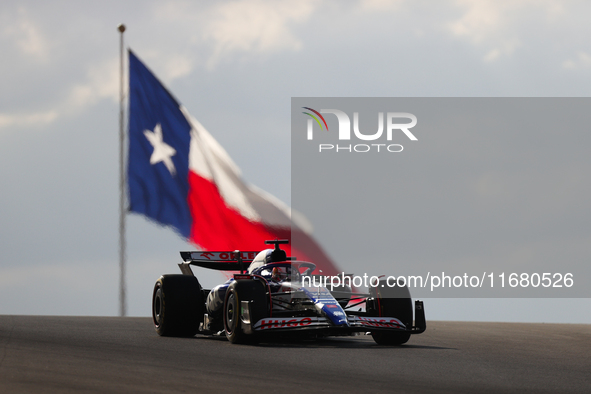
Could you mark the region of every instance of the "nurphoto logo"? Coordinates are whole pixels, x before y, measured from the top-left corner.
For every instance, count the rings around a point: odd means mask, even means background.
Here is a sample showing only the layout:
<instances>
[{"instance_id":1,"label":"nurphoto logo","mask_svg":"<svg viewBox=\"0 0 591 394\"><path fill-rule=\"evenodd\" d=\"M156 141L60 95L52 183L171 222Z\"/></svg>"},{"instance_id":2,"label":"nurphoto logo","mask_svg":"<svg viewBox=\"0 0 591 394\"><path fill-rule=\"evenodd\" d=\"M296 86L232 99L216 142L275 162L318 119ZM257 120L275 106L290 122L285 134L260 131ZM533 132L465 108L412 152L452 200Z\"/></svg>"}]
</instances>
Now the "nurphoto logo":
<instances>
[{"instance_id":1,"label":"nurphoto logo","mask_svg":"<svg viewBox=\"0 0 591 394\"><path fill-rule=\"evenodd\" d=\"M351 140L351 121L349 116L345 112L335 109L321 109L318 111L309 107L301 107L311 112L302 112L311 118L307 120L307 140L314 140L314 124L316 123L321 131L329 131L328 125L325 118L322 114L332 114L336 116L338 123L338 141L344 141ZM410 129L417 125L417 117L411 113L399 112L387 112L386 117L386 141L391 141L395 132L401 132L412 141L418 140ZM373 150L379 152L402 152L403 146L399 144L376 143L346 144L331 144L323 143L319 145L319 153L328 151L339 152L350 152L365 153ZM359 126L359 112L353 112L353 130L354 138L364 141L375 141L383 137L384 131L384 112L378 112L378 130L373 133L362 133ZM400 119L406 119L411 122L400 123Z\"/></svg>"}]
</instances>

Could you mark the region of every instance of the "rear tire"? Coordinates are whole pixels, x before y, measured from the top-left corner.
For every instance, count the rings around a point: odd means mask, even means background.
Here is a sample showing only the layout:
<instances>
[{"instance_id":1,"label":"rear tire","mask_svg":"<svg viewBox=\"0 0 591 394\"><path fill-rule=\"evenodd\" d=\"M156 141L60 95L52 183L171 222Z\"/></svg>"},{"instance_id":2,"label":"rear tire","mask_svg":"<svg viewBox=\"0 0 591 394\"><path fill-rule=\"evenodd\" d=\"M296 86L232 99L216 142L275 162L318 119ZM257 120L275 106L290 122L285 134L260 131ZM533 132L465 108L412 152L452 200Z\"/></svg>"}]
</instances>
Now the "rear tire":
<instances>
[{"instance_id":1,"label":"rear tire","mask_svg":"<svg viewBox=\"0 0 591 394\"><path fill-rule=\"evenodd\" d=\"M192 337L198 332L200 323L203 321L205 304L201 287L196 277L187 275L163 275L157 281L154 287L152 302L152 312L154 325L158 334L162 336L187 337Z\"/></svg>"},{"instance_id":2,"label":"rear tire","mask_svg":"<svg viewBox=\"0 0 591 394\"><path fill-rule=\"evenodd\" d=\"M399 287L400 286L388 287L386 280L381 280L377 287L370 287L370 296L367 301L366 309L370 316L376 316L393 317L398 319L408 328L412 327L413 321L413 316L412 301L407 286ZM409 340L411 334L406 332L386 331L372 331L371 334L376 343L382 345L401 345L405 343Z\"/></svg>"},{"instance_id":3,"label":"rear tire","mask_svg":"<svg viewBox=\"0 0 591 394\"><path fill-rule=\"evenodd\" d=\"M263 283L257 280L241 280L231 283L227 290L224 305L224 327L226 336L231 343L252 343L259 339L255 333L248 335L242 330L241 317L241 301L250 301L250 321L252 326L261 319L269 316L269 301L266 289Z\"/></svg>"}]
</instances>

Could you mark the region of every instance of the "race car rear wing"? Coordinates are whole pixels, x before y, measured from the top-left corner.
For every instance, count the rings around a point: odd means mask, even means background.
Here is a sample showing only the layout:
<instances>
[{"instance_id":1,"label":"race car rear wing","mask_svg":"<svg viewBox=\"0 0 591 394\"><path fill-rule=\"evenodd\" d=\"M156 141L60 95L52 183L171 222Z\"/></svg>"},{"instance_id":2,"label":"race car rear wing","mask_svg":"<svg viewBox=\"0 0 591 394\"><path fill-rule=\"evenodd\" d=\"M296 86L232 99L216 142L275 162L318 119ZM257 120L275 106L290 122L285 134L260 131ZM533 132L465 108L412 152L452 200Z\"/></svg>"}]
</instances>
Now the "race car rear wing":
<instances>
[{"instance_id":1,"label":"race car rear wing","mask_svg":"<svg viewBox=\"0 0 591 394\"><path fill-rule=\"evenodd\" d=\"M190 265L200 266L205 268L226 271L237 271L244 272L250 263L255 257L258 252L254 251L237 251L181 251L180 253L184 263L178 264L184 275L193 275Z\"/></svg>"}]
</instances>

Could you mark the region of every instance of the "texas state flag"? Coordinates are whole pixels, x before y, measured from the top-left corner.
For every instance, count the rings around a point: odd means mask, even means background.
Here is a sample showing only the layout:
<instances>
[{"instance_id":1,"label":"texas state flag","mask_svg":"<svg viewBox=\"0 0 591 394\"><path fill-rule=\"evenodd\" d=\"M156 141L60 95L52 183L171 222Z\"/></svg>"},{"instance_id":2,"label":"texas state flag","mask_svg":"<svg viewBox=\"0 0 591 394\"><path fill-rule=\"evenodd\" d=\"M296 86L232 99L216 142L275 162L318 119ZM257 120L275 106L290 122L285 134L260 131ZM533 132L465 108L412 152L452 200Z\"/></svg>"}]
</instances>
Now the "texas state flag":
<instances>
[{"instance_id":1,"label":"texas state flag","mask_svg":"<svg viewBox=\"0 0 591 394\"><path fill-rule=\"evenodd\" d=\"M189 241L206 250L261 250L265 248L264 240L297 238L298 250L286 244L287 254L316 263L325 275L336 275L341 272L308 233L292 222L289 207L263 191L245 183L241 178L239 169L226 152L200 123L171 95L143 63L130 50L129 55L129 130L128 185L130 210L144 215L163 225L170 226Z\"/></svg>"}]
</instances>

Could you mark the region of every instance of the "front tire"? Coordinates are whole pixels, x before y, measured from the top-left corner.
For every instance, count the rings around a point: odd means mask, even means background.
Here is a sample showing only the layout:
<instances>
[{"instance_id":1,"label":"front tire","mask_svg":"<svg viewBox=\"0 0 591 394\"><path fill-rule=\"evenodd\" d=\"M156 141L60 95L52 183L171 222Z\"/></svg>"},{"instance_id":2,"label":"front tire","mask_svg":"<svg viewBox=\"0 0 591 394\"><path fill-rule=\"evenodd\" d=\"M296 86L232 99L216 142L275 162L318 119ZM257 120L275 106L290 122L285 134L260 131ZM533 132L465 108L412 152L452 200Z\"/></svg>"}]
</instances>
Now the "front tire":
<instances>
[{"instance_id":1,"label":"front tire","mask_svg":"<svg viewBox=\"0 0 591 394\"><path fill-rule=\"evenodd\" d=\"M155 329L159 335L163 336L186 337L192 337L198 332L199 326L203 319L205 307L201 287L196 277L187 275L164 275L157 280L154 288L152 302L152 313Z\"/></svg>"},{"instance_id":2,"label":"front tire","mask_svg":"<svg viewBox=\"0 0 591 394\"><path fill-rule=\"evenodd\" d=\"M241 301L249 301L250 307L250 321L252 326L261 319L269 316L269 304L268 297L265 286L259 280L240 280L232 282L227 290L224 305L224 328L227 339L232 343L245 343L252 342L257 340L256 334L247 335L242 329L241 315L242 309Z\"/></svg>"},{"instance_id":3,"label":"front tire","mask_svg":"<svg viewBox=\"0 0 591 394\"><path fill-rule=\"evenodd\" d=\"M401 286L389 287L386 280L381 280L377 287L370 287L370 297L368 298L366 308L370 316L376 316L393 317L398 319L408 328L412 327L413 321L413 313L412 302L409 291L407 286ZM411 333L398 331L372 331L371 334L375 342L380 345L401 345L407 342L410 338Z\"/></svg>"}]
</instances>

